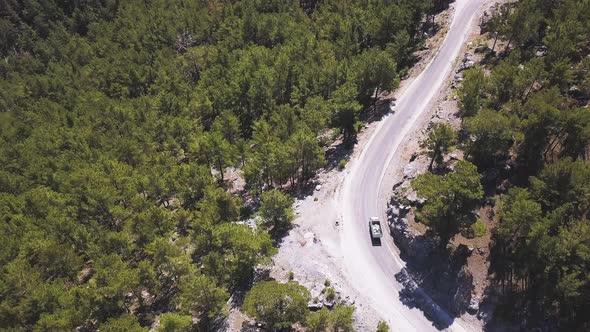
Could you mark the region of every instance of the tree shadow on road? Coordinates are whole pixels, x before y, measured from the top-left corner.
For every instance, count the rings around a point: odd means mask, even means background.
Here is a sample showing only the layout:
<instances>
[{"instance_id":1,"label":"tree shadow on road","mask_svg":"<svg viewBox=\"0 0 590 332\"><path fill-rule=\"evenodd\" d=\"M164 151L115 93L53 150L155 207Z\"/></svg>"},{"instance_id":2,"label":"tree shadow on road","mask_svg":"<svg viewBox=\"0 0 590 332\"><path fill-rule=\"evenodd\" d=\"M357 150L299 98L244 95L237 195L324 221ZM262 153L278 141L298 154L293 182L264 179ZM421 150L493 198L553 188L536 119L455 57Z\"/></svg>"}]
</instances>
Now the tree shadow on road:
<instances>
[{"instance_id":1,"label":"tree shadow on road","mask_svg":"<svg viewBox=\"0 0 590 332\"><path fill-rule=\"evenodd\" d=\"M334 141L331 145L327 147L325 154L326 160L325 171L329 171L341 167L340 162L342 160L348 161L354 151L355 147L358 142L358 138L354 137L351 141L345 142L340 139ZM394 102L392 98L385 98L377 100L375 107L371 106L362 111L358 119L366 126L376 121L380 121L385 116L391 113L391 103Z\"/></svg>"},{"instance_id":2,"label":"tree shadow on road","mask_svg":"<svg viewBox=\"0 0 590 332\"><path fill-rule=\"evenodd\" d=\"M404 287L399 293L401 302L411 308L416 308L422 311L426 318L430 320L437 329L441 330L449 327L455 319L464 313L471 299L472 283L472 277L463 268L461 263L456 260L467 259L456 254L450 255L446 252L434 254L425 265L408 263L402 271L394 276ZM412 262L406 257L406 262Z\"/></svg>"},{"instance_id":3,"label":"tree shadow on road","mask_svg":"<svg viewBox=\"0 0 590 332\"><path fill-rule=\"evenodd\" d=\"M424 313L425 317L439 330L445 329L452 325L455 319L463 314L469 308L473 286L473 277L465 268L467 259L471 252L466 246L460 245L456 250L441 249L429 234L419 235L411 234L404 222L390 220L392 224L391 231L395 243L401 251L401 258L406 262L406 266L394 277L403 287L399 294L401 302L410 308L416 308Z\"/></svg>"},{"instance_id":4,"label":"tree shadow on road","mask_svg":"<svg viewBox=\"0 0 590 332\"><path fill-rule=\"evenodd\" d=\"M384 97L379 99L374 106L367 107L359 116L359 120L366 124L370 124L376 121L380 121L387 115L393 112L391 106L395 104L395 100L390 97Z\"/></svg>"}]
</instances>

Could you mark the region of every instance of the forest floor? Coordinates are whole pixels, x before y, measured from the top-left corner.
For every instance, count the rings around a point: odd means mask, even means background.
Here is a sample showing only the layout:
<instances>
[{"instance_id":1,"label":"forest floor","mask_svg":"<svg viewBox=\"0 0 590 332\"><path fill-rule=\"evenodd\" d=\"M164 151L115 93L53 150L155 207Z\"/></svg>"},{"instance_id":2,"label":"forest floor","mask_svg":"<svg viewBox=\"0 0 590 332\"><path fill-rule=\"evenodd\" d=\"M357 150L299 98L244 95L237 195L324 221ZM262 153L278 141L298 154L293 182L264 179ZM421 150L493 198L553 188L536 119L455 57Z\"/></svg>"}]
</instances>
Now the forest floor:
<instances>
[{"instance_id":1,"label":"forest floor","mask_svg":"<svg viewBox=\"0 0 590 332\"><path fill-rule=\"evenodd\" d=\"M347 172L331 166L318 174L311 193L299 198L295 204L296 218L293 223L294 227L283 239L280 245L278 254L274 256L270 269L270 277L286 283L290 272L294 273L294 280L311 290L312 298L320 298L325 280L330 280L337 293L341 303L355 306L355 326L358 331L373 330L381 317L361 293L348 282L342 270L343 256L341 241L341 232L342 220L339 216L339 208L338 193L343 184ZM394 168L400 171L415 152L420 150L419 145L426 132L426 128L433 118L438 118L457 123L457 101L453 100L452 81L448 81L436 97L431 109L423 114L407 140L403 142L395 159L401 163ZM454 10L454 3L450 8L438 14L435 20L440 29L424 43L424 47L415 54L419 60L409 71L397 90L383 97L382 107L389 107L389 102L402 94L414 78L418 76L436 54L446 35ZM370 117L365 126L358 136L358 140L352 152L347 156L348 160L358 159L365 146L378 126L379 121ZM239 331L252 324L235 306L231 309L227 327L231 331ZM472 42L463 48L461 54L474 45L473 41L479 38L479 20L473 20L467 40ZM482 324L473 316L465 317L468 324L475 330L481 330ZM330 148L336 150L340 150L336 141ZM482 10L488 8L494 1L488 1ZM340 156L334 156L332 165L338 162ZM387 177L400 175L387 173ZM462 55L455 64L459 65Z\"/></svg>"}]
</instances>

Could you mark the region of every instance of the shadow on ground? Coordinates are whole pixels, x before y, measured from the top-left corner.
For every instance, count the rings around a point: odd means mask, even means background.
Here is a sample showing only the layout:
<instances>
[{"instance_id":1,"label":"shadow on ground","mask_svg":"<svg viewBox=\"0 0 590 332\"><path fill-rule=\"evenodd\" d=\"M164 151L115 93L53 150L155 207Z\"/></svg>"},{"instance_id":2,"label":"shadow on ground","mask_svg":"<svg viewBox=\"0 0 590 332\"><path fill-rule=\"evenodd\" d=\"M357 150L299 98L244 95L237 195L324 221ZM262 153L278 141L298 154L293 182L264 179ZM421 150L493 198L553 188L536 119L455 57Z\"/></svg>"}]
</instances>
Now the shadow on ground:
<instances>
[{"instance_id":1,"label":"shadow on ground","mask_svg":"<svg viewBox=\"0 0 590 332\"><path fill-rule=\"evenodd\" d=\"M468 310L470 304L473 287L473 277L465 267L467 259L472 252L465 246L461 245L453 251L439 246L429 234L421 235L414 235L408 229L405 219L396 217L390 217L391 233L395 243L400 250L402 259L406 262L406 266L394 277L403 287L399 294L401 302L410 308L421 310L437 329L442 330L447 328L454 322L455 318L460 316Z\"/></svg>"},{"instance_id":2,"label":"shadow on ground","mask_svg":"<svg viewBox=\"0 0 590 332\"><path fill-rule=\"evenodd\" d=\"M354 147L358 141L356 137L350 142L343 142L342 140L338 140L327 148L325 155L326 159L325 171L329 171L340 167L340 161L343 160L348 161L351 155L354 151ZM384 98L378 100L375 106L371 106L362 111L358 119L366 126L376 121L380 121L385 116L392 112L391 103L395 101L391 99Z\"/></svg>"},{"instance_id":3,"label":"shadow on ground","mask_svg":"<svg viewBox=\"0 0 590 332\"><path fill-rule=\"evenodd\" d=\"M380 238L375 238L371 237L371 240L372 246L382 246L382 243Z\"/></svg>"},{"instance_id":4,"label":"shadow on ground","mask_svg":"<svg viewBox=\"0 0 590 332\"><path fill-rule=\"evenodd\" d=\"M366 124L370 124L374 122L382 120L384 117L392 112L392 105L395 105L395 100L390 98L385 98L385 97L377 100L376 104L370 106L364 111L359 115L359 120Z\"/></svg>"}]
</instances>

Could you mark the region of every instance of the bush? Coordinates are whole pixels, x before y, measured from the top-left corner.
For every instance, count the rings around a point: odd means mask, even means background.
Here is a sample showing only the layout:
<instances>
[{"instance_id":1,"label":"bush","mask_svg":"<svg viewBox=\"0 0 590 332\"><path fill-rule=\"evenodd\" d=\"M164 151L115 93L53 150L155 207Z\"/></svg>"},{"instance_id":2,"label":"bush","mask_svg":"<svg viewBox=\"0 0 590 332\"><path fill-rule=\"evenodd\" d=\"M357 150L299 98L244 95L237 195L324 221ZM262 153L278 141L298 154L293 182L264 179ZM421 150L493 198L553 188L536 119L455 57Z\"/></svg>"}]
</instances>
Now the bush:
<instances>
[{"instance_id":1,"label":"bush","mask_svg":"<svg viewBox=\"0 0 590 332\"><path fill-rule=\"evenodd\" d=\"M470 234L471 236L476 238L481 237L486 234L486 229L487 229L485 224L481 219L477 219L477 221L470 226Z\"/></svg>"},{"instance_id":2,"label":"bush","mask_svg":"<svg viewBox=\"0 0 590 332\"><path fill-rule=\"evenodd\" d=\"M322 332L327 331L330 323L330 314L329 310L324 306L320 311L311 313L308 317L306 321L307 330L311 332Z\"/></svg>"},{"instance_id":3,"label":"bush","mask_svg":"<svg viewBox=\"0 0 590 332\"><path fill-rule=\"evenodd\" d=\"M389 331L389 327L387 323L384 321L379 321L378 325L377 326L377 332L387 332Z\"/></svg>"},{"instance_id":4,"label":"bush","mask_svg":"<svg viewBox=\"0 0 590 332\"><path fill-rule=\"evenodd\" d=\"M355 132L358 133L363 129L364 125L365 124L361 121L357 121L354 126L355 128Z\"/></svg>"},{"instance_id":5,"label":"bush","mask_svg":"<svg viewBox=\"0 0 590 332\"><path fill-rule=\"evenodd\" d=\"M120 316L110 318L104 323L99 326L99 330L105 332L116 332L120 331L139 332L146 332L147 330L146 328L142 328L135 317L129 314L125 314ZM51 328L58 328L55 325Z\"/></svg>"},{"instance_id":6,"label":"bush","mask_svg":"<svg viewBox=\"0 0 590 332\"><path fill-rule=\"evenodd\" d=\"M190 331L192 323L192 317L187 315L182 315L175 313L167 313L160 316L160 325L157 331L162 332L171 332Z\"/></svg>"},{"instance_id":7,"label":"bush","mask_svg":"<svg viewBox=\"0 0 590 332\"><path fill-rule=\"evenodd\" d=\"M326 288L325 294L326 300L331 301L335 300L336 296L336 293L334 288L330 287L328 288Z\"/></svg>"},{"instance_id":8,"label":"bush","mask_svg":"<svg viewBox=\"0 0 590 332\"><path fill-rule=\"evenodd\" d=\"M308 310L307 305L311 297L309 291L304 287L295 282L291 282L283 284L273 281L269 281L256 284L247 294L242 307L245 313L268 325L269 330L290 328L293 323L305 321Z\"/></svg>"},{"instance_id":9,"label":"bush","mask_svg":"<svg viewBox=\"0 0 590 332\"><path fill-rule=\"evenodd\" d=\"M307 331L314 332L334 331L349 332L354 331L353 326L354 321L353 317L354 307L348 306L338 305L331 312L325 307L320 310L321 311L311 313L308 316L306 322Z\"/></svg>"},{"instance_id":10,"label":"bush","mask_svg":"<svg viewBox=\"0 0 590 332\"><path fill-rule=\"evenodd\" d=\"M273 235L283 235L291 226L291 222L294 218L294 214L292 206L294 202L294 199L278 190L274 189L261 194L261 206L257 214L262 218L263 224Z\"/></svg>"},{"instance_id":11,"label":"bush","mask_svg":"<svg viewBox=\"0 0 590 332\"><path fill-rule=\"evenodd\" d=\"M342 132L341 128L334 128L331 134L331 140L334 141L342 134Z\"/></svg>"},{"instance_id":12,"label":"bush","mask_svg":"<svg viewBox=\"0 0 590 332\"><path fill-rule=\"evenodd\" d=\"M330 287L331 283L332 282L328 279L326 279L324 283L325 288L326 287Z\"/></svg>"},{"instance_id":13,"label":"bush","mask_svg":"<svg viewBox=\"0 0 590 332\"><path fill-rule=\"evenodd\" d=\"M338 164L338 168L341 170L343 170L345 167L347 163L347 160L343 159L341 159Z\"/></svg>"},{"instance_id":14,"label":"bush","mask_svg":"<svg viewBox=\"0 0 590 332\"><path fill-rule=\"evenodd\" d=\"M337 331L341 331L345 332L354 331L353 326L354 321L353 317L353 313L355 308L351 306L344 306L340 305L335 307L331 314L331 325L333 330Z\"/></svg>"},{"instance_id":15,"label":"bush","mask_svg":"<svg viewBox=\"0 0 590 332\"><path fill-rule=\"evenodd\" d=\"M288 275L288 279L289 281L293 281L294 279L294 273L293 271L289 271Z\"/></svg>"}]
</instances>

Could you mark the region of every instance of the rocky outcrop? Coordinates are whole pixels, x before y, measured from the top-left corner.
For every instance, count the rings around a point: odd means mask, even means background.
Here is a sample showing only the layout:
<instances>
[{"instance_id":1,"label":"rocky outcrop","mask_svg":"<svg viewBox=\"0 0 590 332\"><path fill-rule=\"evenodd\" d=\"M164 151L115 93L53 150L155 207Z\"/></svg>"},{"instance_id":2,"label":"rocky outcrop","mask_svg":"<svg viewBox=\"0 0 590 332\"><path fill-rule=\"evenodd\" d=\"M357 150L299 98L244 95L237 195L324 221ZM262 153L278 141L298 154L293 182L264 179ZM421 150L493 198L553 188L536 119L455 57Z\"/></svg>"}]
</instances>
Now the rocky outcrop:
<instances>
[{"instance_id":1,"label":"rocky outcrop","mask_svg":"<svg viewBox=\"0 0 590 332\"><path fill-rule=\"evenodd\" d=\"M463 266L459 271L456 277L456 287L452 299L452 309L456 314L460 314L468 309L471 303L471 298L473 286L473 277L471 273Z\"/></svg>"},{"instance_id":2,"label":"rocky outcrop","mask_svg":"<svg viewBox=\"0 0 590 332\"><path fill-rule=\"evenodd\" d=\"M321 310L324 306L325 305L321 302L314 299L308 303L308 309L313 312L315 312Z\"/></svg>"},{"instance_id":3,"label":"rocky outcrop","mask_svg":"<svg viewBox=\"0 0 590 332\"><path fill-rule=\"evenodd\" d=\"M477 314L479 310L479 306L480 302L478 299L474 298L473 297L470 301L469 305L467 308L467 312L472 315L473 315Z\"/></svg>"},{"instance_id":4,"label":"rocky outcrop","mask_svg":"<svg viewBox=\"0 0 590 332\"><path fill-rule=\"evenodd\" d=\"M424 203L410 187L408 180L395 186L394 193L387 210L390 223L390 232L394 241L407 265L395 278L404 286L404 300L418 307L426 312L431 305L424 298L430 299L450 313L460 315L466 311L477 314L479 307L479 301L472 301L473 277L466 267L467 258L475 253L475 249L467 246L462 245L447 252L441 249L436 240L426 234L422 234L412 229L407 218L412 206L417 206Z\"/></svg>"},{"instance_id":5,"label":"rocky outcrop","mask_svg":"<svg viewBox=\"0 0 590 332\"><path fill-rule=\"evenodd\" d=\"M412 232L408 225L408 221L405 217L410 210L410 206L402 204L398 199L393 199L388 209L390 232L397 247L399 248L402 255L413 258L409 263L414 264L422 264L426 262L435 249L436 245L434 240L419 234Z\"/></svg>"},{"instance_id":6,"label":"rocky outcrop","mask_svg":"<svg viewBox=\"0 0 590 332\"><path fill-rule=\"evenodd\" d=\"M418 171L415 165L411 164L408 164L403 168L404 178L408 178L411 179L416 177Z\"/></svg>"}]
</instances>

